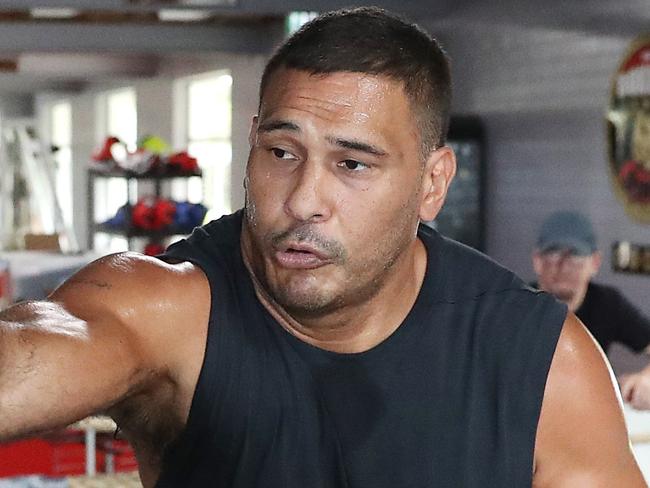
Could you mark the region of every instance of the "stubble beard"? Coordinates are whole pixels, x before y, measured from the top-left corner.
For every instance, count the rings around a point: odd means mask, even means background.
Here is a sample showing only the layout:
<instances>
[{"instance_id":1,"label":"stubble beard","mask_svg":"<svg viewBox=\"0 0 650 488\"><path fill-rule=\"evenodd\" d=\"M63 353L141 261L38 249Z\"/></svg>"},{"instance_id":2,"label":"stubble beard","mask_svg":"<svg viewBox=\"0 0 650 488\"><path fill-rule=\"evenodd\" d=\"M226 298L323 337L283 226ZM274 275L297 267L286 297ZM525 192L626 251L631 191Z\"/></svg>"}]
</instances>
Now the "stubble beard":
<instances>
[{"instance_id":1,"label":"stubble beard","mask_svg":"<svg viewBox=\"0 0 650 488\"><path fill-rule=\"evenodd\" d=\"M346 267L348 260L346 250L339 242L324 238L314 230L312 225L305 224L279 231L264 232L261 228L257 219L255 204L247 197L245 211L245 215L251 246L250 264L255 278L261 286L270 299L292 316L318 316L336 308L345 301L332 290L323 289L318 282L318 270L294 270L294 276L290 276L288 282L281 283L269 277L264 261L269 259L274 250L284 241L307 242L313 245L326 254L331 262L328 266Z\"/></svg>"},{"instance_id":2,"label":"stubble beard","mask_svg":"<svg viewBox=\"0 0 650 488\"><path fill-rule=\"evenodd\" d=\"M322 237L311 224L304 224L285 230L262 233L257 217L254 202L247 198L245 214L252 247L251 266L255 277L267 295L287 313L297 320L308 320L330 315L347 308L352 308L370 300L380 292L389 277L393 268L413 240L404 225L389 230L385 238L372 243L375 249L362 260L356 262L350 258L346 250L340 242ZM284 284L269 278L262 257L271 253L275 246L286 240L308 242L326 253L333 263L326 266L335 266L343 277L332 287L326 287L319 283L318 270L299 270Z\"/></svg>"}]
</instances>

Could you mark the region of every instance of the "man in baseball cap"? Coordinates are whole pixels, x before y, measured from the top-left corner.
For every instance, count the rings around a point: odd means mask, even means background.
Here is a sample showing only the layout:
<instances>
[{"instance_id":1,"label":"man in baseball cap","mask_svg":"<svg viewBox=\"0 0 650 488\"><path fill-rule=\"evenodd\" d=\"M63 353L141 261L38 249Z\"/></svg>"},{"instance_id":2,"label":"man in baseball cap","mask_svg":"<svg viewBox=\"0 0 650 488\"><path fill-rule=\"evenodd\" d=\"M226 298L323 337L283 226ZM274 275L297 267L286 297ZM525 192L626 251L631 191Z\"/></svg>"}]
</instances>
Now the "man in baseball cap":
<instances>
[{"instance_id":1,"label":"man in baseball cap","mask_svg":"<svg viewBox=\"0 0 650 488\"><path fill-rule=\"evenodd\" d=\"M647 351L650 344L650 321L616 288L592 281L601 266L602 258L597 246L596 234L590 221L585 215L571 211L560 211L549 216L541 226L532 258L538 281L536 286L554 295L569 307L585 325L606 353L613 342L620 343L636 352ZM621 388L625 399L638 408L650 409L650 369L622 379Z\"/></svg>"},{"instance_id":2,"label":"man in baseball cap","mask_svg":"<svg viewBox=\"0 0 650 488\"><path fill-rule=\"evenodd\" d=\"M596 238L591 222L583 215L576 212L562 211L550 215L544 222L540 230L537 240L536 248L533 254L533 265L538 278L538 283L540 288L553 294L559 299L567 304L571 312L576 312L582 304L588 290L588 286L592 278L599 270L601 263L601 256L597 249Z\"/></svg>"}]
</instances>

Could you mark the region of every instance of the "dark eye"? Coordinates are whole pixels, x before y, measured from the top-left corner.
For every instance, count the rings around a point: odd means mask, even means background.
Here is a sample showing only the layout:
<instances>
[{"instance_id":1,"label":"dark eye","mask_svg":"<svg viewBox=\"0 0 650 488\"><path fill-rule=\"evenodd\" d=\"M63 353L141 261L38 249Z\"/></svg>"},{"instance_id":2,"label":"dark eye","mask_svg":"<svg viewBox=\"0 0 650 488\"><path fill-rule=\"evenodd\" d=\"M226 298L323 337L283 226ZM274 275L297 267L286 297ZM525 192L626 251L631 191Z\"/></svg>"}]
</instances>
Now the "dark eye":
<instances>
[{"instance_id":1,"label":"dark eye","mask_svg":"<svg viewBox=\"0 0 650 488\"><path fill-rule=\"evenodd\" d=\"M271 151L276 158L286 160L292 160L297 158L291 153L283 149L277 148L272 148Z\"/></svg>"},{"instance_id":2,"label":"dark eye","mask_svg":"<svg viewBox=\"0 0 650 488\"><path fill-rule=\"evenodd\" d=\"M340 161L339 166L349 171L356 172L363 170L368 168L369 167L365 164L361 162L355 160L347 159L349 160Z\"/></svg>"}]
</instances>

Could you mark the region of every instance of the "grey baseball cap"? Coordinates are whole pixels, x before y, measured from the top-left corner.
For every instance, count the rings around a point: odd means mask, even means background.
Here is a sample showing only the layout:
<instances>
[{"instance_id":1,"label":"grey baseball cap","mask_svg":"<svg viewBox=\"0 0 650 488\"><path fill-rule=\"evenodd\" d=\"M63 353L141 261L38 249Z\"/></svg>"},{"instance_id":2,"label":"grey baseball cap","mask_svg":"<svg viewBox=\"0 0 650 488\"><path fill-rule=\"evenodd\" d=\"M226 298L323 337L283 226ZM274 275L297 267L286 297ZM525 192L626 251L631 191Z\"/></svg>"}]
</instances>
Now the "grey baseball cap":
<instances>
[{"instance_id":1,"label":"grey baseball cap","mask_svg":"<svg viewBox=\"0 0 650 488\"><path fill-rule=\"evenodd\" d=\"M542 252L547 252L554 249L563 250L570 250L578 255L588 255L592 254L597 250L596 237L591 223L588 218L579 213L570 211L561 211L552 214L545 220L541 227L537 241L537 249Z\"/></svg>"}]
</instances>

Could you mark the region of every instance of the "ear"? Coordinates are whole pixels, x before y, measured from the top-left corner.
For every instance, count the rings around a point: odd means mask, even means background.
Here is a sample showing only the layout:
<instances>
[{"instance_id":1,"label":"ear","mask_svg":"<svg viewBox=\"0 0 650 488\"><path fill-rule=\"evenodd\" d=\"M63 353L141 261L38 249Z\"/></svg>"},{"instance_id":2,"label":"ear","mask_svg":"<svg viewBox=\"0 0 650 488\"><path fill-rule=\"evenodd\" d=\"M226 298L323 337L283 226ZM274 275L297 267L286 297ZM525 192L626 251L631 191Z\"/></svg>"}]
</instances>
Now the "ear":
<instances>
[{"instance_id":1,"label":"ear","mask_svg":"<svg viewBox=\"0 0 650 488\"><path fill-rule=\"evenodd\" d=\"M422 196L419 215L421 221L431 221L437 216L445 200L449 186L456 173L456 159L454 151L449 146L443 146L431 152L425 164L421 190Z\"/></svg>"},{"instance_id":2,"label":"ear","mask_svg":"<svg viewBox=\"0 0 650 488\"><path fill-rule=\"evenodd\" d=\"M258 125L259 117L258 115L254 115L252 119L248 137L249 146L252 147L256 141Z\"/></svg>"},{"instance_id":3,"label":"ear","mask_svg":"<svg viewBox=\"0 0 650 488\"><path fill-rule=\"evenodd\" d=\"M602 255L598 250L591 255L591 277L595 276L598 272L601 266L602 262Z\"/></svg>"}]
</instances>

